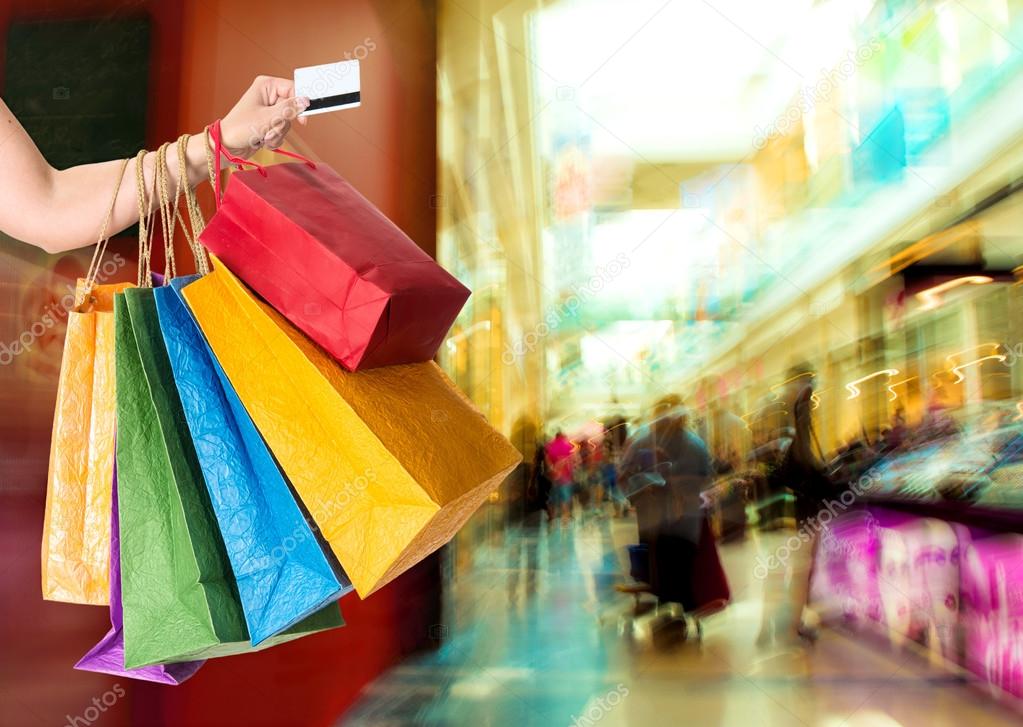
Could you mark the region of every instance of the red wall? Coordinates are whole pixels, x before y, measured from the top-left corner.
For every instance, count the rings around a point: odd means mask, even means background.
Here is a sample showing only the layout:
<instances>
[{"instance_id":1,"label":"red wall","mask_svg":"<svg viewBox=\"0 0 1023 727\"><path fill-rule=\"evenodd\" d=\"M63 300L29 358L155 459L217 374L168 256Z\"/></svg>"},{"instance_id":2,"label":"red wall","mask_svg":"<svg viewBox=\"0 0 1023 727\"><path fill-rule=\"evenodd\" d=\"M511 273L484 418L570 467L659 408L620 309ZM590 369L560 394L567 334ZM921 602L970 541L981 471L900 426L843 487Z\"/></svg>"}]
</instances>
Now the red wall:
<instances>
[{"instance_id":1,"label":"red wall","mask_svg":"<svg viewBox=\"0 0 1023 727\"><path fill-rule=\"evenodd\" d=\"M331 725L366 683L412 650L429 642L430 625L439 621L438 559L432 558L363 602L352 594L341 602L347 626L256 654L210 661L192 680L176 688L148 685L71 670L71 665L107 630L106 609L42 602L39 591L39 548L56 369L48 363L31 387L25 387L25 370L40 370L33 351L15 365L0 368L0 554L0 727L66 723L69 716L79 716L118 684L126 691L92 725ZM294 67L340 60L360 44L375 46L363 60L363 107L316 117L294 137L294 147L336 168L429 252L434 253L435 223L430 201L435 189L435 19L433 3L416 0L296 0L291 3L219 0L94 0L8 0L0 4L0 38L12 19L48 18L63 19L149 12L153 22L153 52L147 137L149 149L186 131L194 132L226 112L256 74L291 76ZM32 311L3 311L0 329L4 342L32 320ZM0 273L9 276L34 257L21 251L18 265ZM52 259L33 263L45 272L58 263ZM59 339L47 355L59 363ZM127 253L133 242L124 240L120 248Z\"/></svg>"},{"instance_id":2,"label":"red wall","mask_svg":"<svg viewBox=\"0 0 1023 727\"><path fill-rule=\"evenodd\" d=\"M307 127L296 126L291 138L295 148L331 165L431 254L435 252L435 212L430 206L436 180L436 17L432 2L419 0L299 0L289 5L265 0L189 0L186 5L179 128L195 131L225 113L257 74L292 77L294 68L341 60L360 46L373 47L361 61L363 104L360 108L311 117Z\"/></svg>"}]
</instances>

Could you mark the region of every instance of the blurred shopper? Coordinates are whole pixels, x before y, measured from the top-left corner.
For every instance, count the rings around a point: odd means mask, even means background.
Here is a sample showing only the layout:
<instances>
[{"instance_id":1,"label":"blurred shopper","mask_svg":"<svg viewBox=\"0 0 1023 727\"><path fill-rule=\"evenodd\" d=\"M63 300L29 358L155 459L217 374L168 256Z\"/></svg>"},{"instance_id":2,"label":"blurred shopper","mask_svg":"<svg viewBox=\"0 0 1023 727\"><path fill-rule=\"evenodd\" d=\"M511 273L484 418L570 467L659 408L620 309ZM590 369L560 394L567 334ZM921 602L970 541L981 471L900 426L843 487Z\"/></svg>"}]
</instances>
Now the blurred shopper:
<instances>
[{"instance_id":1,"label":"blurred shopper","mask_svg":"<svg viewBox=\"0 0 1023 727\"><path fill-rule=\"evenodd\" d=\"M536 502L547 512L548 520L553 520L556 514L551 501L552 483L550 478L546 455L546 444L538 442L534 454L533 465L528 488L529 499Z\"/></svg>"},{"instance_id":2,"label":"blurred shopper","mask_svg":"<svg viewBox=\"0 0 1023 727\"><path fill-rule=\"evenodd\" d=\"M751 474L747 463L752 446L751 432L744 421L729 410L724 400L716 398L709 402L708 413L712 461L716 479L715 490L717 494L715 512L718 530L723 542L744 539L747 521L746 508ZM720 379L716 379L716 388L720 389Z\"/></svg>"},{"instance_id":3,"label":"blurred shopper","mask_svg":"<svg viewBox=\"0 0 1023 727\"><path fill-rule=\"evenodd\" d=\"M573 476L576 460L576 447L560 429L546 447L546 468L552 483L551 495L552 520L560 510L562 522L567 524L571 517L572 502L574 485Z\"/></svg>"},{"instance_id":4,"label":"blurred shopper","mask_svg":"<svg viewBox=\"0 0 1023 727\"><path fill-rule=\"evenodd\" d=\"M628 502L618 485L618 458L616 458L613 445L610 439L606 439L604 443L604 460L601 465L601 473L604 490L612 508L612 512L615 517L620 517L630 511Z\"/></svg>"},{"instance_id":5,"label":"blurred shopper","mask_svg":"<svg viewBox=\"0 0 1023 727\"><path fill-rule=\"evenodd\" d=\"M906 441L908 436L909 430L906 423L905 411L900 407L896 409L891 426L884 434L883 439L883 449L885 453L892 452L899 449Z\"/></svg>"},{"instance_id":6,"label":"blurred shopper","mask_svg":"<svg viewBox=\"0 0 1023 727\"><path fill-rule=\"evenodd\" d=\"M628 437L628 423L625 417L620 414L616 414L605 421L605 435L609 450L615 459L619 458L624 450Z\"/></svg>"},{"instance_id":7,"label":"blurred shopper","mask_svg":"<svg viewBox=\"0 0 1023 727\"><path fill-rule=\"evenodd\" d=\"M592 443L584 437L576 443L576 450L575 467L573 475L574 485L574 492L577 496L582 510L585 514L593 499L591 466L592 456Z\"/></svg>"},{"instance_id":8,"label":"blurred shopper","mask_svg":"<svg viewBox=\"0 0 1023 727\"><path fill-rule=\"evenodd\" d=\"M786 396L792 424L792 439L774 475L794 493L799 546L793 549L786 546L784 559L762 552L768 563L774 563L767 575L764 592L763 616L758 643L765 644L775 637L795 644L801 639L814 639L817 633L803 622L804 610L807 604L811 569L817 542L816 518L834 491L819 457L820 449L813 423L813 387L815 375L812 367L804 362L788 372Z\"/></svg>"},{"instance_id":9,"label":"blurred shopper","mask_svg":"<svg viewBox=\"0 0 1023 727\"><path fill-rule=\"evenodd\" d=\"M772 531L794 525L794 514L789 512L787 502L791 497L781 472L781 466L793 437L791 428L783 427L764 437L764 442L750 453L750 464L754 471L753 486L759 530Z\"/></svg>"},{"instance_id":10,"label":"blurred shopper","mask_svg":"<svg viewBox=\"0 0 1023 727\"><path fill-rule=\"evenodd\" d=\"M602 468L604 457L603 437L602 433L598 440L585 440L580 447L580 469L577 480L583 493L581 500L585 506L589 505L597 514L602 510L605 492Z\"/></svg>"},{"instance_id":11,"label":"blurred shopper","mask_svg":"<svg viewBox=\"0 0 1023 727\"><path fill-rule=\"evenodd\" d=\"M633 495L641 545L646 545L649 556L651 588L661 603L680 603L685 611L695 611L714 601L728 601L728 588L702 505L701 494L711 483L712 469L709 452L700 438L687 429L687 413L679 396L669 394L655 405L653 422L638 431L626 448L621 469L622 481L652 473L661 475L664 484L645 487Z\"/></svg>"},{"instance_id":12,"label":"blurred shopper","mask_svg":"<svg viewBox=\"0 0 1023 727\"><path fill-rule=\"evenodd\" d=\"M622 415L615 415L605 421L605 455L603 467L604 481L604 486L614 514L619 517L627 514L633 510L620 485L618 473L628 438L628 422Z\"/></svg>"}]
</instances>

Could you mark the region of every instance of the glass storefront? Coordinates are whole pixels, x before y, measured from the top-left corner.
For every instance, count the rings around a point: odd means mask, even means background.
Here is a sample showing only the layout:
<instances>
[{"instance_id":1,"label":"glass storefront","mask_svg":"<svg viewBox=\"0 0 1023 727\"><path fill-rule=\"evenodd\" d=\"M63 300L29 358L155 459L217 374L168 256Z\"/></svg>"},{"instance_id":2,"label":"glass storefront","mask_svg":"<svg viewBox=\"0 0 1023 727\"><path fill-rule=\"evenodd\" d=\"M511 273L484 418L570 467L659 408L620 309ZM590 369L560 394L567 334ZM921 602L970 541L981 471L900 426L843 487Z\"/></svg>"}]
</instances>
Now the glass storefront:
<instances>
[{"instance_id":1,"label":"glass storefront","mask_svg":"<svg viewBox=\"0 0 1023 727\"><path fill-rule=\"evenodd\" d=\"M744 421L754 445L779 427L780 386L791 366L805 360L817 371L816 415L824 451L857 437L876 437L897 415L914 421L936 406L971 414L994 402L1011 409L1020 398L1020 296L1011 271L1023 262L1013 163L1023 158L1016 142L1022 133L1023 1L991 0L965 7L950 2L804 2L793 0L755 12L761 44L719 52L734 29L727 22L728 8L604 2L503 3L479 1L441 6L439 259L475 291L442 355L442 364L488 416L508 433L530 463L537 443L557 430L582 431L613 416L640 419L659 395L678 391L693 409L701 432L714 440L721 411ZM467 539L485 537L527 509L529 465L506 486ZM635 17L652 18L643 43L627 44L608 58L607 43ZM940 288L938 305L924 305L919 294L971 274L992 280ZM977 204L1001 190L1006 198L977 211Z\"/></svg>"}]
</instances>

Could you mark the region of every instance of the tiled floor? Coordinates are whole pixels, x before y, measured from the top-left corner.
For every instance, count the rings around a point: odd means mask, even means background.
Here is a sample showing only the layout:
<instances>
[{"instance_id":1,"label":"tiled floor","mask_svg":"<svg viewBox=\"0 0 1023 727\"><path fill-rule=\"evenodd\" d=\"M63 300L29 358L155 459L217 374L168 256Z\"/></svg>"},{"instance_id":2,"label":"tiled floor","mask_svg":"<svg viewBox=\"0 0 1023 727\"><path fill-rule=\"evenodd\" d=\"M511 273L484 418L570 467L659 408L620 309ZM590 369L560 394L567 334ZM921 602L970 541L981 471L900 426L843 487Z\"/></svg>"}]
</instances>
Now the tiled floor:
<instances>
[{"instance_id":1,"label":"tiled floor","mask_svg":"<svg viewBox=\"0 0 1023 727\"><path fill-rule=\"evenodd\" d=\"M614 592L613 585L625 581L625 546L637 537L632 521L592 517L564 528L528 527L508 533L502 547L477 551L471 573L461 575L449 596L450 612L444 648L405 663L372 685L340 725L541 726L545 727L634 725L887 727L1019 725L1023 720L949 674L930 667L917 655L894 652L880 642L827 630L815 647L757 647L754 643L760 622L760 584L751 573L757 545L751 540L721 549L734 600L727 610L704 621L703 643L688 642L670 649L654 648L649 639L650 616L631 621L631 598Z\"/></svg>"}]
</instances>

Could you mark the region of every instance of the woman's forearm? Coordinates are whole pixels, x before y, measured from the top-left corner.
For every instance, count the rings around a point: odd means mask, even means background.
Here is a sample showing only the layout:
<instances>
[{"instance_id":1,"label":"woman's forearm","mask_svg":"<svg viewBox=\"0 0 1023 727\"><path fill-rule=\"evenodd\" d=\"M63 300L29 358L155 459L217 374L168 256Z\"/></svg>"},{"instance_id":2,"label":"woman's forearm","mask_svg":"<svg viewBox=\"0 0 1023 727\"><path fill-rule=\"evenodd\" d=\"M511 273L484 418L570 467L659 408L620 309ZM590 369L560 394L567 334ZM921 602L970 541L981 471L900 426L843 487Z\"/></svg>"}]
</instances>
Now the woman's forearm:
<instances>
[{"instance_id":1,"label":"woman's forearm","mask_svg":"<svg viewBox=\"0 0 1023 727\"><path fill-rule=\"evenodd\" d=\"M49 169L48 196L46 207L52 211L34 224L26 225L26 236L13 235L53 253L79 248L97 242L103 217L110 204L121 162L116 160L58 170ZM136 186L136 160L131 160L128 165L112 213L108 234L113 234L130 226L139 219ZM192 188L208 178L204 134L200 132L187 140L185 180ZM143 161L146 206L150 206L155 172L155 152L147 152ZM173 144L166 155L171 196L178 189L180 173L177 151Z\"/></svg>"},{"instance_id":2,"label":"woman's forearm","mask_svg":"<svg viewBox=\"0 0 1023 727\"><path fill-rule=\"evenodd\" d=\"M55 254L96 243L115 188L121 160L114 160L56 170L49 165L25 130L0 99L0 230L15 238ZM291 80L259 75L222 121L223 145L235 155L247 157L259 148L277 149L284 141L293 121L309 104L307 97L295 98ZM200 130L187 141L186 170L180 170L176 146L168 150L167 158L169 194L180 188L179 176L193 187L208 178L205 136ZM128 165L112 211L108 234L115 234L137 221L136 163L133 159ZM155 151L144 156L143 169L147 209L155 173Z\"/></svg>"},{"instance_id":3,"label":"woman's forearm","mask_svg":"<svg viewBox=\"0 0 1023 727\"><path fill-rule=\"evenodd\" d=\"M8 173L0 173L5 193L0 196L0 228L14 238L37 246L51 253L58 253L94 244L99 238L101 224L110 205L121 164L120 160L81 165L64 170L53 169L38 152L23 129L18 128L0 149L0 157L8 162ZM135 179L137 163L133 159L128 165L113 208L108 234L115 234L139 220ZM194 187L208 176L203 133L188 139L186 155L186 179ZM148 206L155 172L155 151L145 154L143 166L146 200ZM171 195L177 186L180 172L176 149L172 149L166 154Z\"/></svg>"}]
</instances>

